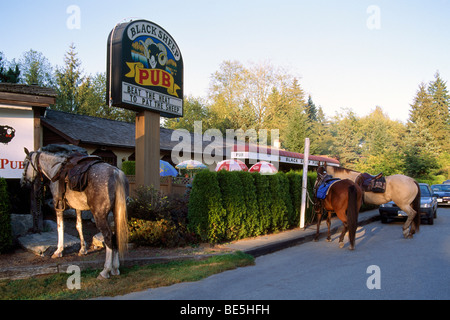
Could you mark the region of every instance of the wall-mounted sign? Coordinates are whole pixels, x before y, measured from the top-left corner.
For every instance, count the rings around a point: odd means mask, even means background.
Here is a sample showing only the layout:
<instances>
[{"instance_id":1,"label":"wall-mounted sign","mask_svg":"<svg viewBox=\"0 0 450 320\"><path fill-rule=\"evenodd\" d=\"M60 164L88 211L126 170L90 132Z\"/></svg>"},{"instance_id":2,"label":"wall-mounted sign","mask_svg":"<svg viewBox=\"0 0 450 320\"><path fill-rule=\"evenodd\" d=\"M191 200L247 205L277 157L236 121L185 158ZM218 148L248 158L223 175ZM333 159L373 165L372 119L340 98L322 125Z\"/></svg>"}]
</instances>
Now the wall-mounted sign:
<instances>
[{"instance_id":1,"label":"wall-mounted sign","mask_svg":"<svg viewBox=\"0 0 450 320\"><path fill-rule=\"evenodd\" d=\"M25 158L24 147L28 148L30 150L34 149L33 131L34 123L33 112L31 108L16 109L6 105L0 105L0 177L7 178L12 178L16 179L21 178L24 168L23 162Z\"/></svg>"},{"instance_id":2,"label":"wall-mounted sign","mask_svg":"<svg viewBox=\"0 0 450 320\"><path fill-rule=\"evenodd\" d=\"M183 61L179 47L169 33L159 26L152 22L144 20L138 20L117 25L111 32L108 38L107 53L107 96L108 102L115 106L138 111L148 110L157 112L166 117L183 117Z\"/></svg>"}]
</instances>

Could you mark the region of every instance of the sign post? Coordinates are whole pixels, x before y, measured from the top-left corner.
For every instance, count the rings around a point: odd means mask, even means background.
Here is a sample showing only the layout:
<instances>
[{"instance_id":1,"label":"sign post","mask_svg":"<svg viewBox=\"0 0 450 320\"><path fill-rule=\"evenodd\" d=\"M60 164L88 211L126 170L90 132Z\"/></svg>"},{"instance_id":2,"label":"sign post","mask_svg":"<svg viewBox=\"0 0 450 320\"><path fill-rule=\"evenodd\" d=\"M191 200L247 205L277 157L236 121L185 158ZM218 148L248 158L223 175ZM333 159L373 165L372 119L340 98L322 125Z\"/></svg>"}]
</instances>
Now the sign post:
<instances>
[{"instance_id":1,"label":"sign post","mask_svg":"<svg viewBox=\"0 0 450 320\"><path fill-rule=\"evenodd\" d=\"M301 229L305 227L305 216L307 197L306 193L307 191L307 181L308 167L309 151L310 143L309 138L305 138L304 153L303 175L302 186L302 197L301 201L300 222L300 227Z\"/></svg>"},{"instance_id":2,"label":"sign post","mask_svg":"<svg viewBox=\"0 0 450 320\"><path fill-rule=\"evenodd\" d=\"M108 37L107 54L107 100L109 105L132 110L137 112L136 119L136 185L152 186L159 190L160 128L160 116L172 118L183 116L183 62L180 50L170 34L155 23L144 20L138 20L116 25Z\"/></svg>"}]
</instances>

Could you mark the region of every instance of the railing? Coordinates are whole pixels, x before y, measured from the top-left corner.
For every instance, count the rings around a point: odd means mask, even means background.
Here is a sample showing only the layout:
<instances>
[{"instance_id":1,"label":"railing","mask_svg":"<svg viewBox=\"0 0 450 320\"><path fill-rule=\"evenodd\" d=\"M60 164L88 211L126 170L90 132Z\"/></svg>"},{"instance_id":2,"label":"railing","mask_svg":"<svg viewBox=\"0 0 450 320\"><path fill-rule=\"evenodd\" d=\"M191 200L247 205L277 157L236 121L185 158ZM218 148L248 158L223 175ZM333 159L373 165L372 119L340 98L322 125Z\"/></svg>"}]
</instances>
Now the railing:
<instances>
[{"instance_id":1,"label":"railing","mask_svg":"<svg viewBox=\"0 0 450 320\"><path fill-rule=\"evenodd\" d=\"M160 191L167 195L174 194L178 194L182 195L185 194L188 185L191 185L193 178L175 177L160 177ZM130 191L130 195L134 195L133 194L136 188L136 182L135 175L127 175L129 183Z\"/></svg>"}]
</instances>

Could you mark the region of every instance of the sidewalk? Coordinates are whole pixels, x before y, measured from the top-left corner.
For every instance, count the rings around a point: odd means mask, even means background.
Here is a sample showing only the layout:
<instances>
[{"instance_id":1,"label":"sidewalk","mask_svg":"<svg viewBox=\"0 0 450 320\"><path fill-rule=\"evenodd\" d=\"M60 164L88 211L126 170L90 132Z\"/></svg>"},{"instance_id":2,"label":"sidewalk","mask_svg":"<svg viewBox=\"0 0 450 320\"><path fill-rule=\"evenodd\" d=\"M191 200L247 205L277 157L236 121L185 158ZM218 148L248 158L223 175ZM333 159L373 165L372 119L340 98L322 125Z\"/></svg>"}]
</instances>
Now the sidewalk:
<instances>
[{"instance_id":1,"label":"sidewalk","mask_svg":"<svg viewBox=\"0 0 450 320\"><path fill-rule=\"evenodd\" d=\"M221 247L233 251L241 251L256 257L297 245L313 240L316 232L316 225L311 225L304 229L298 228L278 233L226 243L221 245ZM67 269L70 265L75 264L82 270L89 269L99 269L103 268L104 260L79 261L68 263L58 263L56 259L54 263L43 265L35 265L19 267L0 268L0 280L28 278L38 275L57 273L65 273ZM167 256L153 257L126 258L121 263L122 266L144 265L146 264L167 262L177 260L202 259L214 255L214 254L198 255ZM362 226L379 219L378 209L360 213L358 219L358 225ZM333 218L331 222L331 234L336 233L342 226L342 222L337 218ZM326 236L327 232L326 221L322 221L320 229L320 235L321 239Z\"/></svg>"}]
</instances>

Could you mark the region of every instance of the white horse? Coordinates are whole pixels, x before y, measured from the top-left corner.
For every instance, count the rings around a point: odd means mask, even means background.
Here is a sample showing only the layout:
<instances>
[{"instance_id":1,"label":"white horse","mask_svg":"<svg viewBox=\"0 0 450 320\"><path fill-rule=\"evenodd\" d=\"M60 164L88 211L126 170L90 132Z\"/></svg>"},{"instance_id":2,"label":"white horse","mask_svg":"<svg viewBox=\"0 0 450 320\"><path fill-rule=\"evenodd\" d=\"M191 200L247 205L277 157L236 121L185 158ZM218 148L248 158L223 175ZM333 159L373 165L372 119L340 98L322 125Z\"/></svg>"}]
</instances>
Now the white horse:
<instances>
[{"instance_id":1,"label":"white horse","mask_svg":"<svg viewBox=\"0 0 450 320\"><path fill-rule=\"evenodd\" d=\"M396 174L397 175L386 176L386 189L384 193L364 192L364 202L371 204L380 205L393 200L400 209L407 213L407 219L403 227L403 234L405 238L412 238L414 233L420 229L420 188L417 182L412 178L404 175ZM327 166L327 173L334 177L344 179L348 178L358 184L361 173L356 171L332 166Z\"/></svg>"},{"instance_id":2,"label":"white horse","mask_svg":"<svg viewBox=\"0 0 450 320\"><path fill-rule=\"evenodd\" d=\"M64 246L64 234L63 213L66 203L77 212L77 229L80 235L81 247L79 254L87 253L82 231L81 218L81 210L90 210L94 217L97 227L103 234L106 247L106 256L104 268L98 277L106 279L111 275L119 275L119 254L121 258L127 249L128 235L126 200L128 196L128 181L123 172L117 168L103 162L94 165L88 170L87 187L81 192L71 190L67 181L62 185L57 181L51 182L59 175L61 168L67 163L67 157L44 151L30 152L26 151L27 155L24 162L24 170L21 182L22 186L31 184L37 177L42 175L51 181L50 186L57 216L58 236L58 246L52 258L62 257ZM107 215L112 211L114 215L115 229L113 233L107 220ZM59 198L64 194L64 199ZM65 188L64 193L61 188Z\"/></svg>"}]
</instances>

